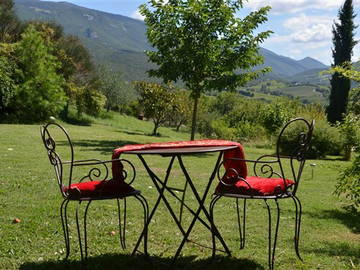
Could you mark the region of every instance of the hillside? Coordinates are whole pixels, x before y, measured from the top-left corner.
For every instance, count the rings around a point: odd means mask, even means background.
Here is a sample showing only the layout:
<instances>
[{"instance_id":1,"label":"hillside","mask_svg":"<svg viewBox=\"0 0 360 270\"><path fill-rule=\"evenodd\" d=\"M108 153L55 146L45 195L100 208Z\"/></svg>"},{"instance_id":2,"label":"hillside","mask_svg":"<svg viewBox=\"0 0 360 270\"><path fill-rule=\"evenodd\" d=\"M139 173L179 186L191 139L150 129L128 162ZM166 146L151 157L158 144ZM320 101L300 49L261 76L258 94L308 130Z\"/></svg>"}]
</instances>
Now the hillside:
<instances>
[{"instance_id":1,"label":"hillside","mask_svg":"<svg viewBox=\"0 0 360 270\"><path fill-rule=\"evenodd\" d=\"M34 0L15 0L16 10L19 17L23 20L39 20L54 21L62 25L65 33L78 36L84 43L94 58L97 63L110 63L114 66L122 71L126 80L138 80L144 78L149 65L143 51L152 48L148 45L145 33L146 29L143 22L119 15L115 15L103 12L85 8L72 4L64 2L50 2Z\"/></svg>"},{"instance_id":2,"label":"hillside","mask_svg":"<svg viewBox=\"0 0 360 270\"><path fill-rule=\"evenodd\" d=\"M146 72L152 65L148 62L144 50L152 49L146 40L146 27L144 22L123 16L103 12L82 7L65 2L51 2L35 0L15 0L16 8L17 13L22 20L43 20L54 21L62 25L66 33L78 36L88 48L97 63L109 63L123 72L125 79L130 81L143 79L147 77ZM326 69L327 67L316 60L309 57L298 61L288 57L278 55L266 49L261 48L260 52L265 56L265 66L270 66L273 70L271 74L267 74L266 78L286 80L291 82L291 77L298 74L297 79L301 80L301 74L306 71L310 71L315 68Z\"/></svg>"}]
</instances>

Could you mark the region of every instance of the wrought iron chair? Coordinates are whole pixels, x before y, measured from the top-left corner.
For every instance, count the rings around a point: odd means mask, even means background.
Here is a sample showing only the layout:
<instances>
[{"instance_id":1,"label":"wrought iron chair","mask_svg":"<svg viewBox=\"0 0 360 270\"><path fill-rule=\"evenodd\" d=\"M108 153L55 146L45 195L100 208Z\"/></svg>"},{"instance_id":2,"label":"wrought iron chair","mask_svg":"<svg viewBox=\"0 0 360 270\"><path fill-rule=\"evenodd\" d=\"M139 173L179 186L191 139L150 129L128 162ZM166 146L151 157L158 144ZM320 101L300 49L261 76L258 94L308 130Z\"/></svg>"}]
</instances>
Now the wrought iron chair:
<instances>
[{"instance_id":1,"label":"wrought iron chair","mask_svg":"<svg viewBox=\"0 0 360 270\"><path fill-rule=\"evenodd\" d=\"M299 251L299 243L302 207L301 203L296 194L306 159L306 154L308 150L314 127L314 120L310 123L306 120L302 118L297 118L288 122L281 131L277 141L276 154L272 155L264 155L255 160L243 160L245 163L253 162L253 168L254 176L247 176L244 178L237 168L228 168L225 172L221 163L218 169L218 173L219 183L210 204L210 216L214 222L214 207L221 197L230 197L236 199L237 211L237 219L239 228L240 244L240 249L245 248L246 202L249 199L259 199L264 200L268 211L268 264L270 269L274 269L274 262L280 215L279 201L282 199L292 199L295 205L295 232L294 243L295 251L299 259L302 260ZM276 205L277 213L274 235L274 239L272 239L272 219L271 210L268 201L273 199ZM288 149L292 149L291 153L286 155L282 155L284 142L286 140ZM292 135L295 129L298 135L297 138L289 138L289 129L292 129ZM215 238L212 234L213 248L213 256L215 255L216 247ZM243 213L241 218L239 202L243 198ZM290 169L285 166L286 161L289 165ZM229 159L232 160L241 160L243 159ZM227 160L222 161L227 163Z\"/></svg>"},{"instance_id":2,"label":"wrought iron chair","mask_svg":"<svg viewBox=\"0 0 360 270\"><path fill-rule=\"evenodd\" d=\"M97 159L75 160L74 155L73 145L67 132L61 125L54 123L49 123L41 127L41 136L51 164L54 168L58 185L63 199L60 209L61 218L66 250L66 255L65 259L67 259L70 253L70 243L67 208L70 201L78 202L76 210L76 222L81 258L82 261L88 257L87 233L87 215L89 207L92 201L103 200L116 199L118 208L118 215L120 242L121 248L126 249L125 235L126 215L126 197L134 197L141 203L144 213L144 240L143 244L144 250L144 254L147 254L147 231L148 205L146 199L136 190L130 185L134 180L136 175L135 167L127 160L123 159L103 161ZM106 163L121 162L123 166L122 173L124 180L130 179L127 184L125 181L117 181L109 179L109 169ZM84 201L86 205L83 218L83 236L82 238L79 220L79 208ZM66 148L68 153L64 153L59 150L55 141L53 135L62 136L58 146L66 145L62 149ZM124 202L123 217L123 226L121 223L120 200ZM76 178L78 182L74 183L73 180L75 171L79 171L82 177ZM70 157L67 161L62 160L63 154ZM84 241L84 246L81 242Z\"/></svg>"}]
</instances>

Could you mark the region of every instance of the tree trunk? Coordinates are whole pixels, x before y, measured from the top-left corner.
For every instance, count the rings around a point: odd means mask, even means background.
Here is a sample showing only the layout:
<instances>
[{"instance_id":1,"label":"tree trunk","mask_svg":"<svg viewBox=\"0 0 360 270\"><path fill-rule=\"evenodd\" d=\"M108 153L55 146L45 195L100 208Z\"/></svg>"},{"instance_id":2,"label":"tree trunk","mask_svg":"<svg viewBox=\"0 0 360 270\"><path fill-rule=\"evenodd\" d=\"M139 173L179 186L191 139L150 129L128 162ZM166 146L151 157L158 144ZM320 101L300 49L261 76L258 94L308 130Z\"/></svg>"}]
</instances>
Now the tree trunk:
<instances>
[{"instance_id":1,"label":"tree trunk","mask_svg":"<svg viewBox=\"0 0 360 270\"><path fill-rule=\"evenodd\" d=\"M182 121L178 121L180 122L176 125L176 131L178 132L182 124Z\"/></svg>"},{"instance_id":2,"label":"tree trunk","mask_svg":"<svg viewBox=\"0 0 360 270\"><path fill-rule=\"evenodd\" d=\"M345 151L344 155L344 159L345 161L349 161L351 158L352 147L350 146L345 146L344 153Z\"/></svg>"},{"instance_id":3,"label":"tree trunk","mask_svg":"<svg viewBox=\"0 0 360 270\"><path fill-rule=\"evenodd\" d=\"M69 106L69 102L66 102L66 104L61 113L61 117L64 119L68 119Z\"/></svg>"},{"instance_id":4,"label":"tree trunk","mask_svg":"<svg viewBox=\"0 0 360 270\"><path fill-rule=\"evenodd\" d=\"M154 127L152 135L154 136L157 135L157 130L159 126L159 123L157 121L153 121L154 123Z\"/></svg>"},{"instance_id":5,"label":"tree trunk","mask_svg":"<svg viewBox=\"0 0 360 270\"><path fill-rule=\"evenodd\" d=\"M191 139L190 139L191 141L194 140L195 136L196 128L197 112L198 107L198 103L200 95L196 95L198 96L195 96L194 100L194 104L192 118L192 122L191 135Z\"/></svg>"}]
</instances>

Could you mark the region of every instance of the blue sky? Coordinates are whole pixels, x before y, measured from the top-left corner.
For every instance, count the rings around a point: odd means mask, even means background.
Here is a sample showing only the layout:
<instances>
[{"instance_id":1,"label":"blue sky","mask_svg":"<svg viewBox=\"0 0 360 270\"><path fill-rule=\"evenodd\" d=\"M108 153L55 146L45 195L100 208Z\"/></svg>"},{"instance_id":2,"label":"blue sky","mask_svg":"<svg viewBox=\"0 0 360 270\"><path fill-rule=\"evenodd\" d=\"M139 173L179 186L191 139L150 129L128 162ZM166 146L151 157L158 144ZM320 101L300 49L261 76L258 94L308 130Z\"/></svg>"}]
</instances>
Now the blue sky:
<instances>
[{"instance_id":1,"label":"blue sky","mask_svg":"<svg viewBox=\"0 0 360 270\"><path fill-rule=\"evenodd\" d=\"M263 43L262 47L269 49L278 54L291 57L295 59L301 59L308 56L312 57L326 64L331 64L332 28L333 23L337 18L337 12L345 0L250 0L245 3L245 7L240 16L265 5L270 5L272 9L268 17L268 22L261 27L260 30L271 30L275 33ZM81 6L127 16L138 19L141 19L138 9L139 5L148 2L145 0L67 0L67 1ZM357 45L354 50L353 60L360 60L360 45ZM360 0L353 0L355 12L356 14L360 12ZM360 25L360 14L355 18L355 24ZM360 26L356 32L356 39L360 39Z\"/></svg>"}]
</instances>

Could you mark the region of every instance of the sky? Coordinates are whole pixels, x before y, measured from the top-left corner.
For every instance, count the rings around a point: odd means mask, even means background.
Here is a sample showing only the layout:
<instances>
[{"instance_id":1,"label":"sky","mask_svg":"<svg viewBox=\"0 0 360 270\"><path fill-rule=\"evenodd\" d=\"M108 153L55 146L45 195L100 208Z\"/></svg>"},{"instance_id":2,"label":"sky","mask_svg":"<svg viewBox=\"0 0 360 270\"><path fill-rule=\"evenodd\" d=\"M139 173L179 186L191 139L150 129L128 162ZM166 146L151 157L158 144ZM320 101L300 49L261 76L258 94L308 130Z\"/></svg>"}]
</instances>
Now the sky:
<instances>
[{"instance_id":1,"label":"sky","mask_svg":"<svg viewBox=\"0 0 360 270\"><path fill-rule=\"evenodd\" d=\"M271 30L274 32L261 46L278 54L290 57L299 60L306 57L311 57L320 61L325 64L330 65L332 61L332 26L337 19L338 12L345 0L250 0L245 3L244 9L238 14L241 18L250 12L258 9L263 6L268 5L272 7L268 17L268 21L259 28L260 31ZM146 0L65 0L77 5L107 12L126 16L141 20L142 18L138 11L139 5L146 3ZM353 0L355 14L359 14L355 19L355 24L360 25L360 0ZM360 60L360 44L354 47L353 61ZM360 40L360 27L356 30L355 39ZM55 2L58 0L50 0Z\"/></svg>"}]
</instances>

